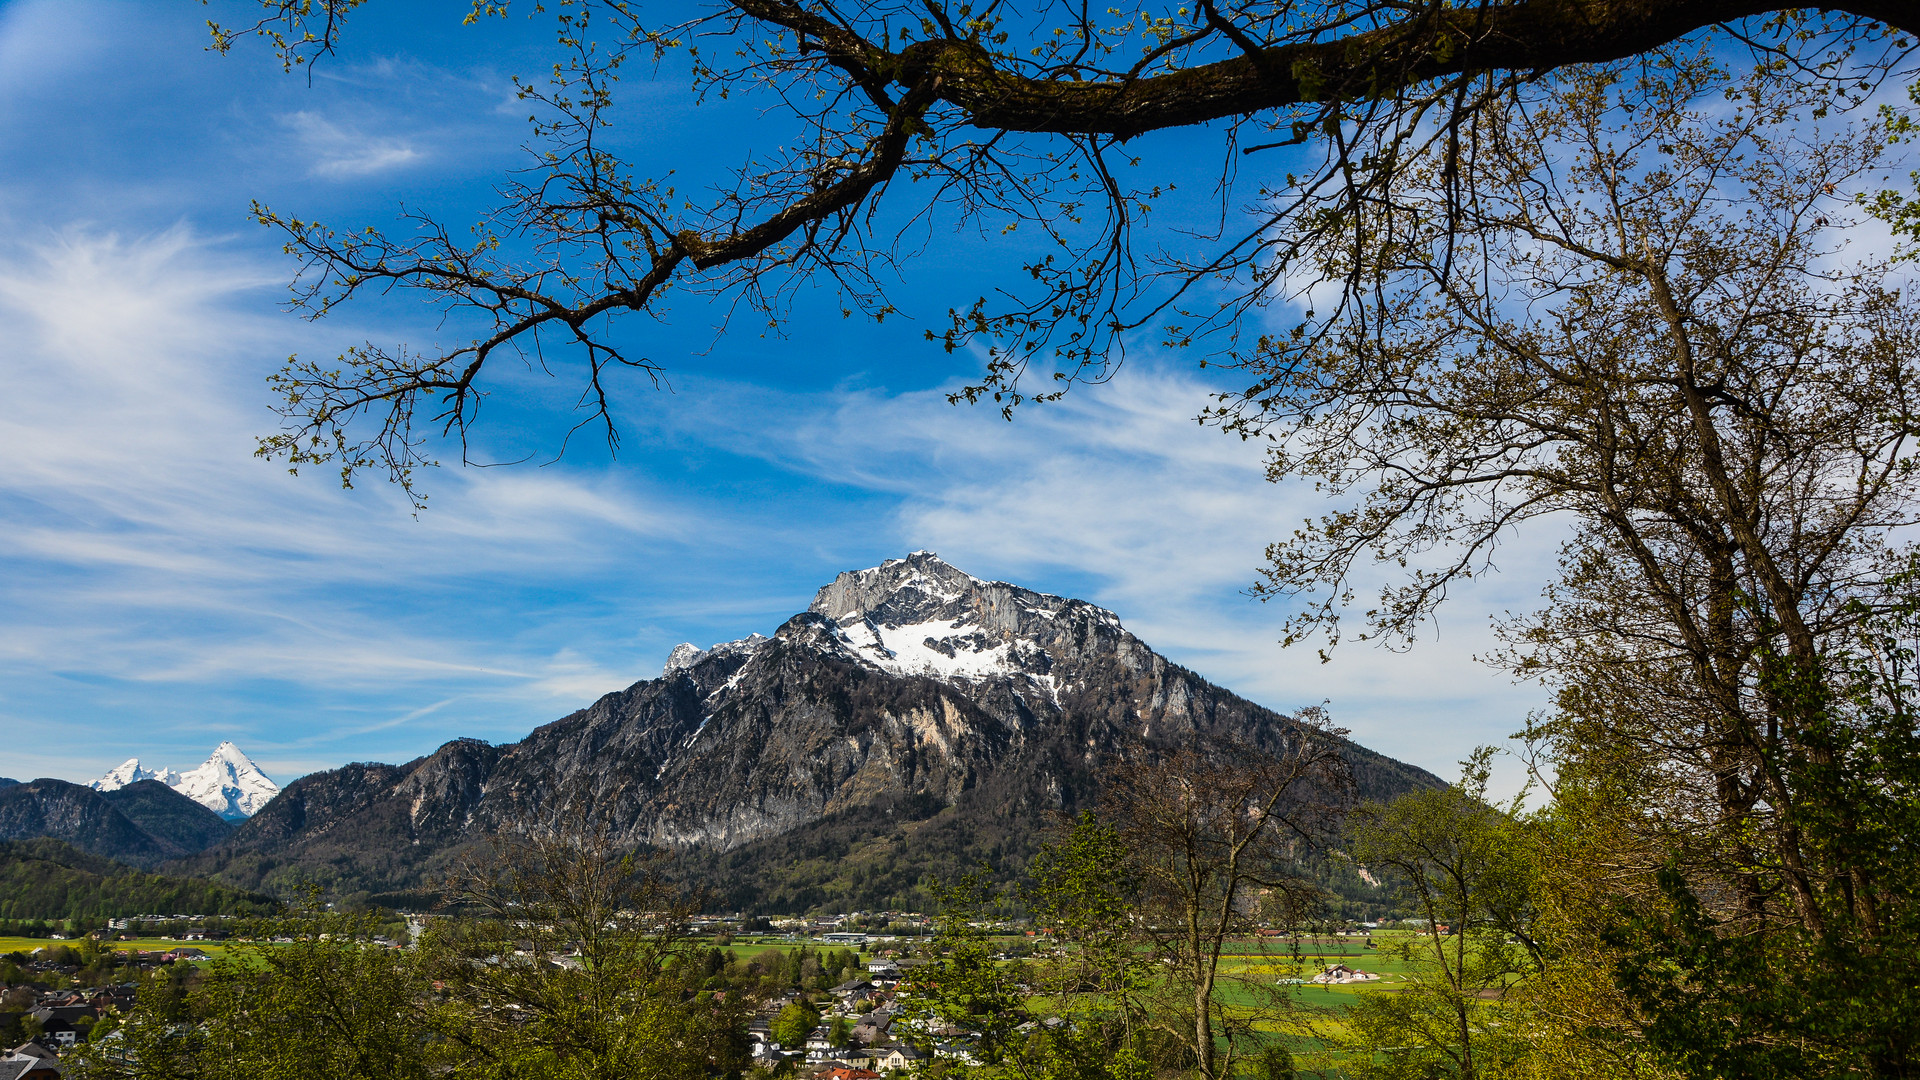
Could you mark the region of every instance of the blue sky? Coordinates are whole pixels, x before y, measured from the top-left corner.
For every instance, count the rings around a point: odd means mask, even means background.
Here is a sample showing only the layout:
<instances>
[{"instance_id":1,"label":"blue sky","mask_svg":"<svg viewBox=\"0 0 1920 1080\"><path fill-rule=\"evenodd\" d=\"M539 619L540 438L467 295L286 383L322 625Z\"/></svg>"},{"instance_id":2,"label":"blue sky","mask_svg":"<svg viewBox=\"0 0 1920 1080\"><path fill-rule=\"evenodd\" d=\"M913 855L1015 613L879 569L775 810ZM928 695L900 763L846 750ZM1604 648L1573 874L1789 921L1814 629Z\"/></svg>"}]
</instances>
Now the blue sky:
<instances>
[{"instance_id":1,"label":"blue sky","mask_svg":"<svg viewBox=\"0 0 1920 1080\"><path fill-rule=\"evenodd\" d=\"M1014 263L990 243L936 235L897 293L908 317L879 325L842 318L831 290L808 290L786 335L716 334L722 310L683 293L661 321L636 320L625 332L671 375L670 392L634 383L619 400L625 442L617 459L583 445L556 464L434 471L424 514L373 480L345 492L322 470L296 477L251 457L254 436L273 430L264 379L290 353L326 357L359 340L426 343L442 332L433 312L405 299L343 309L317 325L282 311L289 264L246 212L249 199L339 225L389 224L402 201L458 221L482 209L526 132L508 77L541 69L543 37L521 23L460 26L466 3L376 2L310 82L247 48L223 59L206 51L205 16L239 16L242 5L15 0L0 5L0 776L90 779L127 757L184 768L230 737L281 781L353 760L406 761L460 735L505 741L657 671L671 647L770 632L836 573L927 547L972 573L1100 602L1163 654L1280 710L1322 702L1365 744L1447 775L1474 744L1502 741L1544 697L1474 663L1491 613L1530 608L1553 558L1550 537L1513 546L1496 575L1455 596L1442 622L1406 654L1344 645L1330 664L1275 644L1283 611L1247 599L1265 544L1321 508L1312 491L1267 484L1256 451L1192 422L1211 386L1188 362L1136 352L1117 379L1006 423L991 409L948 406L943 391L978 373L979 359L922 342L923 319L969 301ZM630 152L692 182L712 181L775 131L748 102L696 106L672 74L628 85ZM507 461L551 445L568 421L566 388L523 371L501 378L479 435L479 455ZM1201 132L1144 144L1144 171L1182 181L1219 153Z\"/></svg>"}]
</instances>

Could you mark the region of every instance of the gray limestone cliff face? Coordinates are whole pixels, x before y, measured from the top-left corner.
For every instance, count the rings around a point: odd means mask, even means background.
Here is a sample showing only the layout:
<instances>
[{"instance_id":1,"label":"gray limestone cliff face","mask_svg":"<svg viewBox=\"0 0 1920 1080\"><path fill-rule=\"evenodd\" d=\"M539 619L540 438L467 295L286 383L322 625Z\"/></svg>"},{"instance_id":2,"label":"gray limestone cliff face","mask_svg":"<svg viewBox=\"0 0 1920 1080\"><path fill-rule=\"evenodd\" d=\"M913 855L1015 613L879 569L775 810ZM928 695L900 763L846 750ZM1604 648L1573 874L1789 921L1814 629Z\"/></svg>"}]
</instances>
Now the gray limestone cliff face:
<instances>
[{"instance_id":1,"label":"gray limestone cliff face","mask_svg":"<svg viewBox=\"0 0 1920 1080\"><path fill-rule=\"evenodd\" d=\"M903 680L873 669L848 652L828 622L811 614L798 616L750 653L722 652L602 700L502 750L475 813L494 828L539 815L541 808L572 804L594 806L629 842L671 846L708 845L723 849L783 831L875 796L926 793L948 801L1008 752L1016 733L953 689L928 680Z\"/></svg>"},{"instance_id":2,"label":"gray limestone cliff face","mask_svg":"<svg viewBox=\"0 0 1920 1080\"><path fill-rule=\"evenodd\" d=\"M948 807L947 815L1014 815L1032 824L1046 812L1085 803L1100 765L1143 739L1178 741L1204 733L1279 748L1298 733L1291 720L1231 694L1157 655L1099 606L969 576L927 552L840 575L771 636L675 650L661 677L635 684L505 746L460 739L407 766L358 765L301 779L196 869L327 862L328 872L377 892L418 888L456 853L494 832L554 822L592 811L627 843L725 853L880 806ZM1366 796L1437 782L1430 775L1355 746L1349 751ZM262 885L239 871L224 875L239 885Z\"/></svg>"}]
</instances>

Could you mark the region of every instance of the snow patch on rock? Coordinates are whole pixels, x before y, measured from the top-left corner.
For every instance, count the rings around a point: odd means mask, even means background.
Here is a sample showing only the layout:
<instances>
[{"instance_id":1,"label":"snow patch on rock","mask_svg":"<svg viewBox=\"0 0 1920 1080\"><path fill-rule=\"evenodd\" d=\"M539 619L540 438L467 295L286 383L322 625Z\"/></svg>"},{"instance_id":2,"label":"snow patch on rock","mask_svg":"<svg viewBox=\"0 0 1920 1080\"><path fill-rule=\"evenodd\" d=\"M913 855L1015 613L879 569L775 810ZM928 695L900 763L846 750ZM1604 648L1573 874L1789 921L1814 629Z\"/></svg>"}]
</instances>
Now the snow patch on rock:
<instances>
[{"instance_id":1,"label":"snow patch on rock","mask_svg":"<svg viewBox=\"0 0 1920 1080\"><path fill-rule=\"evenodd\" d=\"M1048 649L1063 641L1072 642L1075 626L1109 627L1124 634L1116 614L1085 602L1037 592L1004 582L982 580L945 562L932 552L918 550L905 558L888 560L876 567L842 573L817 593L810 611L832 621L838 643L865 662L892 673L922 675L947 680L971 680L1018 675L1040 680L1054 665ZM1059 689L1049 681L1040 684L1056 705Z\"/></svg>"},{"instance_id":2,"label":"snow patch on rock","mask_svg":"<svg viewBox=\"0 0 1920 1080\"><path fill-rule=\"evenodd\" d=\"M940 620L885 627L869 619L840 627L845 640L859 656L887 670L905 674L919 674L942 678L988 677L1007 674L1019 669L1013 661L1014 642L991 640L970 623Z\"/></svg>"}]
</instances>

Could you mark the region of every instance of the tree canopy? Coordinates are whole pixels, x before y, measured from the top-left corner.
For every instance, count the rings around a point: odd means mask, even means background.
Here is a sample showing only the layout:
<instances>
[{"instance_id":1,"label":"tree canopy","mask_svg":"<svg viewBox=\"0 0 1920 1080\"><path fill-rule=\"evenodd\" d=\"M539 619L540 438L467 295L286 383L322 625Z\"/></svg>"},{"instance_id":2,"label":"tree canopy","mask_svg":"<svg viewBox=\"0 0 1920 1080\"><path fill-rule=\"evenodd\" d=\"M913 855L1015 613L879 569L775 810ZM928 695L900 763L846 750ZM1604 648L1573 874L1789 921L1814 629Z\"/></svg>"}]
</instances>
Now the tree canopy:
<instances>
[{"instance_id":1,"label":"tree canopy","mask_svg":"<svg viewBox=\"0 0 1920 1080\"><path fill-rule=\"evenodd\" d=\"M657 379L665 369L612 330L619 314L656 312L670 288L716 293L777 323L802 284L832 283L851 313L894 314L886 283L914 271L912 229L938 222L993 233L1025 228L1046 238L995 296L960 297L928 337L948 350L977 344L989 357L977 380L954 396L1010 408L1107 375L1142 334L1213 357L1230 352L1243 314L1318 283L1356 290L1357 279L1327 278L1308 256L1328 236L1358 241L1352 210L1396 195L1425 147L1455 148L1472 121L1564 70L1636 57L1698 35L1864 100L1890 75L1903 74L1919 24L1908 4L1858 0L1818 12L1761 2L1613 0L1204 2L1112 10L1062 2L838 4L735 0L673 20L618 0L574 0L553 5L557 58L550 77L517 84L533 118L530 167L505 179L497 208L469 231L416 211L401 232L324 225L262 205L255 210L302 263L295 301L313 317L370 290L416 290L448 312L462 341L421 351L368 342L333 363L295 359L275 378L285 429L261 441L261 455L302 464L382 472L410 488L438 433L464 440L493 357L577 352L585 420L615 440L609 381L622 370ZM651 175L613 150L605 129L623 110L619 81L636 67L667 62L690 73L694 97L751 95L792 124L783 146L757 147L733 181L706 195L679 190L665 169ZM1221 139L1221 185L1213 231L1155 245L1140 229L1175 193L1130 179L1131 140L1149 132L1204 125ZM326 61L362 0L264 0L248 21L213 27L216 48L264 38L290 68ZM1260 173L1245 213L1229 204L1263 152L1294 146L1283 170ZM1475 180L1459 153L1447 182L1457 204ZM469 21L507 16L510 4L478 2Z\"/></svg>"}]
</instances>

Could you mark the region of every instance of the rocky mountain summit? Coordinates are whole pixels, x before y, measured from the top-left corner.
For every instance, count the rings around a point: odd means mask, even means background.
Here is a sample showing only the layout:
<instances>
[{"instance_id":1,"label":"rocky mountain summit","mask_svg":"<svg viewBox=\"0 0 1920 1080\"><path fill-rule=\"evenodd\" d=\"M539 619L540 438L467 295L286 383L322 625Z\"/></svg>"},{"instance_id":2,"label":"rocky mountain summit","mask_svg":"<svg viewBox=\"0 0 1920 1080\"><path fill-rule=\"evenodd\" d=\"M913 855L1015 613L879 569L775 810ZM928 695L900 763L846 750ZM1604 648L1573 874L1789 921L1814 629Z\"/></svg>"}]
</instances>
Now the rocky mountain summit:
<instances>
[{"instance_id":1,"label":"rocky mountain summit","mask_svg":"<svg viewBox=\"0 0 1920 1080\"><path fill-rule=\"evenodd\" d=\"M1139 742L1221 736L1276 749L1299 732L1293 721L1226 691L1156 654L1102 607L970 576L926 551L840 575L772 635L674 651L660 677L632 685L506 746L461 739L406 765L357 764L297 780L221 845L188 867L250 889L309 874L337 888L399 893L428 885L455 854L492 832L595 808L626 843L687 851L686 863L731 906L789 910L831 900L877 907L930 874L987 860L1019 861L1031 850L1049 814L1087 804L1100 766ZM1361 796L1381 797L1440 782L1429 773L1346 743Z\"/></svg>"},{"instance_id":2,"label":"rocky mountain summit","mask_svg":"<svg viewBox=\"0 0 1920 1080\"><path fill-rule=\"evenodd\" d=\"M1113 644L1138 644L1113 613L1081 601L1043 594L1001 582L985 582L967 575L927 551L871 569L842 574L819 592L809 610L832 620L842 641L865 662L899 675L919 675L950 682L1005 678L1042 692L1058 704L1054 664L1074 664L1105 637Z\"/></svg>"}]
</instances>

